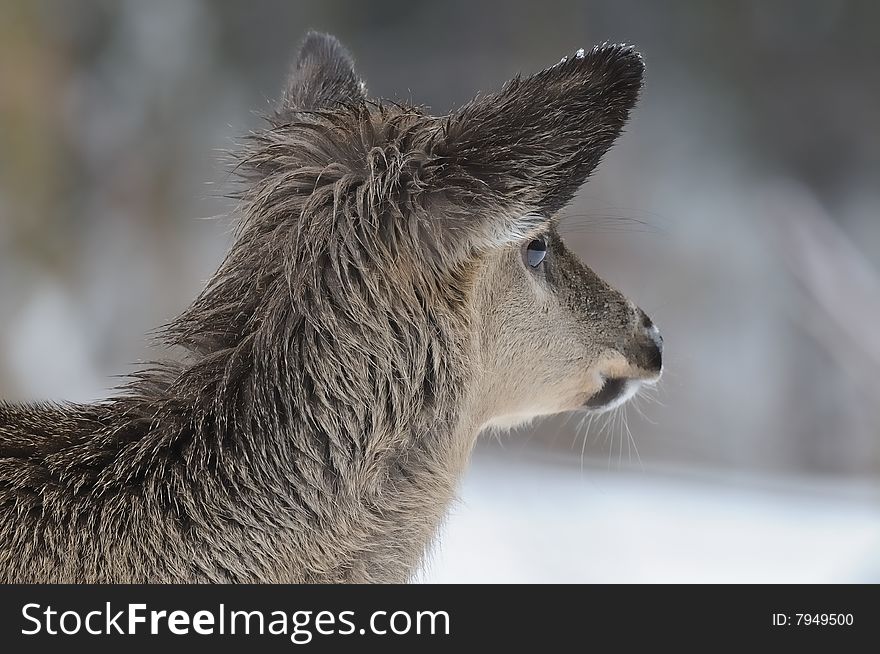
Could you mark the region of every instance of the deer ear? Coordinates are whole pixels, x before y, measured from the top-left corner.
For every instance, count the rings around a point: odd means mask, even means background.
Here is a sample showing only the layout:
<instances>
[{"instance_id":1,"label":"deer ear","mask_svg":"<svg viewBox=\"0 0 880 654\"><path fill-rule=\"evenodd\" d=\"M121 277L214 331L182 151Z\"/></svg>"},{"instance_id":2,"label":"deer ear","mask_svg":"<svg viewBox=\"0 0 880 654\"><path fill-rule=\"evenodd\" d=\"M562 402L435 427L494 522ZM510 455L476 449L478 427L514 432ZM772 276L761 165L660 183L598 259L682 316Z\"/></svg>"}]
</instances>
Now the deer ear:
<instances>
[{"instance_id":1,"label":"deer ear","mask_svg":"<svg viewBox=\"0 0 880 654\"><path fill-rule=\"evenodd\" d=\"M642 57L630 46L602 45L587 53L581 50L552 67L527 78L517 77L507 83L500 92L475 99L448 118L437 152L443 163L437 171L454 195L457 188L467 200L490 192L496 206L510 208L509 215L549 216L569 202L620 133L638 97L644 69Z\"/></svg>"},{"instance_id":2,"label":"deer ear","mask_svg":"<svg viewBox=\"0 0 880 654\"><path fill-rule=\"evenodd\" d=\"M300 49L289 77L284 95L278 111L283 114L292 112L329 109L357 104L366 99L366 86L356 75L352 58L344 46L334 36L311 31L307 35Z\"/></svg>"}]
</instances>

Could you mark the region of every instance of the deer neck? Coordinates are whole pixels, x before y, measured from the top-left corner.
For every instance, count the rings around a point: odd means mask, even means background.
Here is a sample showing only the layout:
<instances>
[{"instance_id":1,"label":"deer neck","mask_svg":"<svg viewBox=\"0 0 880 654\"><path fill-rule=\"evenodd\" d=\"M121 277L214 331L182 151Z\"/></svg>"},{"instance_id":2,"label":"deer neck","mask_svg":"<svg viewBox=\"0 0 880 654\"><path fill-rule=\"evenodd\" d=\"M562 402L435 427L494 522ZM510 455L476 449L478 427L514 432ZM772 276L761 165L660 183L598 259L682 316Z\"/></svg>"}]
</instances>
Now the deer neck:
<instances>
[{"instance_id":1,"label":"deer neck","mask_svg":"<svg viewBox=\"0 0 880 654\"><path fill-rule=\"evenodd\" d=\"M415 313L410 309L391 308L380 322L374 316L322 324L308 319L308 312L289 313L276 322L266 321L244 337L212 344L211 339L191 339L201 345L193 362L170 387L177 393L193 389L190 399L175 397L175 405L195 414L205 442L223 443L226 465L216 470L217 488L248 489L229 501L252 513L254 524L270 525L279 535L257 558L271 561L272 581L404 581L413 574L451 501L479 429L466 410L463 345L448 335L463 332L456 315Z\"/></svg>"}]
</instances>

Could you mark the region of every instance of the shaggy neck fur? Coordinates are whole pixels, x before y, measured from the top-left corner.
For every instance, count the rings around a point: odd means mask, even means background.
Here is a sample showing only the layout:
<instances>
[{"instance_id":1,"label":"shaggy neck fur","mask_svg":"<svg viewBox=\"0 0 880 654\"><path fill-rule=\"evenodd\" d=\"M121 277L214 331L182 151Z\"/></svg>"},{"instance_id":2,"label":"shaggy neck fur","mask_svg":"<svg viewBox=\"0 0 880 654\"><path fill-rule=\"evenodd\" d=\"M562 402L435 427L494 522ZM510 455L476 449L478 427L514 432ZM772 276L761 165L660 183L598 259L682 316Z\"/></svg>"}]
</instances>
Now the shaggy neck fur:
<instances>
[{"instance_id":1,"label":"shaggy neck fur","mask_svg":"<svg viewBox=\"0 0 880 654\"><path fill-rule=\"evenodd\" d=\"M183 349L183 361L143 370L122 396L96 406L0 406L0 577L5 581L404 581L414 571L454 492L478 428L461 394L470 346L453 335L468 333L467 274L414 261L415 242L430 243L417 224L418 166L399 154L411 150L406 140L425 137L418 112L381 110L378 116L363 108L354 124L357 138L324 116L307 123L278 125L257 137L245 160L251 183L243 198L244 216L228 258L194 304L166 329L165 342ZM308 166L310 157L327 159L326 147L340 143L363 152L339 152L333 160L366 160L365 168ZM331 141L316 140L312 131L336 128Z\"/></svg>"}]
</instances>

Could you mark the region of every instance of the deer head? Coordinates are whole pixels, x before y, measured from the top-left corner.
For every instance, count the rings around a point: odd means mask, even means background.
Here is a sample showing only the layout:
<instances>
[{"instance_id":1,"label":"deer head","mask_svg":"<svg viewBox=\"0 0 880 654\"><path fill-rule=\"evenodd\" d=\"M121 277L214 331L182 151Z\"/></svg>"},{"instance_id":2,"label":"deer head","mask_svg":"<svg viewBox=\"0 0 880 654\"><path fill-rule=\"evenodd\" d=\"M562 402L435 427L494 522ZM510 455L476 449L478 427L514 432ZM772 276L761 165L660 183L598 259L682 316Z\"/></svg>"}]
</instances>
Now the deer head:
<instances>
[{"instance_id":1,"label":"deer head","mask_svg":"<svg viewBox=\"0 0 880 654\"><path fill-rule=\"evenodd\" d=\"M468 333L459 341L472 349L464 361L475 367L471 382L482 389L481 411L486 424L510 425L537 415L584 408L598 411L614 407L660 376L662 339L648 316L584 265L564 244L556 228L560 213L619 135L639 95L644 67L640 55L628 46L605 45L579 52L532 76L513 78L499 92L481 96L448 116L433 117L411 108L371 104L347 52L333 37L312 33L305 41L275 120L281 131L294 123L294 141L315 141L291 145L291 134L278 136L279 152L286 140L290 171L301 171L294 184L306 205L333 204L335 218L326 224L298 226L299 236L312 245L312 261L318 263L346 229L368 241L362 261L373 260L370 275L414 276L427 287L422 298L450 295L469 309ZM344 286L348 280L344 270L334 286Z\"/></svg>"},{"instance_id":2,"label":"deer head","mask_svg":"<svg viewBox=\"0 0 880 654\"><path fill-rule=\"evenodd\" d=\"M387 434L409 426L420 416L467 405L473 426L511 426L539 415L582 409L600 411L615 407L661 376L663 340L647 315L588 268L566 248L557 230L559 214L621 132L642 85L643 61L629 46L605 45L579 52L532 76L513 78L498 92L481 96L449 115L436 117L414 107L370 100L346 50L331 35L308 34L269 128L254 134L242 166L250 178L243 221L229 256L198 301L170 327L176 341L196 350L240 349L243 338L253 352L237 357L276 381L247 392L268 406L282 396L299 414L323 402L311 415L313 431ZM285 365L298 368L295 375L282 371ZM282 355L265 361L271 351Z\"/></svg>"}]
</instances>

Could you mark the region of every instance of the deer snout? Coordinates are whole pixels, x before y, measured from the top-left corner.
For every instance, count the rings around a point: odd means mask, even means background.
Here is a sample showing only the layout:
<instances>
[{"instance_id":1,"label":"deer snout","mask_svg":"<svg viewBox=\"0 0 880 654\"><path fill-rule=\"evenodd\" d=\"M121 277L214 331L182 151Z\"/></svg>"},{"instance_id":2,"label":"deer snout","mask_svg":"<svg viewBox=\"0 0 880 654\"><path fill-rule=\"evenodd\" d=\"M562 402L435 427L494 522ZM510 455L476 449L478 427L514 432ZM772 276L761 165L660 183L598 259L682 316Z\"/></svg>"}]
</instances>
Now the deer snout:
<instances>
[{"instance_id":1,"label":"deer snout","mask_svg":"<svg viewBox=\"0 0 880 654\"><path fill-rule=\"evenodd\" d=\"M610 359L606 368L600 372L601 386L585 403L587 409L604 411L617 407L636 394L643 383L653 384L659 380L662 372L662 360L663 340L659 330L642 310L636 309L636 330L617 348L622 358Z\"/></svg>"},{"instance_id":2,"label":"deer snout","mask_svg":"<svg viewBox=\"0 0 880 654\"><path fill-rule=\"evenodd\" d=\"M659 329L643 311L638 309L639 326L635 337L627 349L626 356L631 365L644 373L647 381L656 381L662 372L662 361L663 339Z\"/></svg>"}]
</instances>

